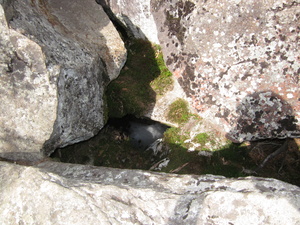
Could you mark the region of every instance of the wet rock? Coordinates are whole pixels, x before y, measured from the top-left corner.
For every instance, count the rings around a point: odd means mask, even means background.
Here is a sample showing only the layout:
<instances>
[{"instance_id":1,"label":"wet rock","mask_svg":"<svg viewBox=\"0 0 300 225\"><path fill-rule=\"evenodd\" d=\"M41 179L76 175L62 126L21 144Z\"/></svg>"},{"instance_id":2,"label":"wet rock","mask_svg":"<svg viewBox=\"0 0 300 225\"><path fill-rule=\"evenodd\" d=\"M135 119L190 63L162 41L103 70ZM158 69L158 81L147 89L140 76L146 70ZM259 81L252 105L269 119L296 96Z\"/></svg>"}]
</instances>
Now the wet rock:
<instances>
[{"instance_id":1,"label":"wet rock","mask_svg":"<svg viewBox=\"0 0 300 225\"><path fill-rule=\"evenodd\" d=\"M299 212L300 206L300 188L277 180L250 177L241 179L229 179L219 176L206 175L205 176L162 174L132 170L123 170L108 168L100 168L89 166L66 164L47 161L38 164L34 167L27 167L0 161L0 196L1 200L0 209L0 224L100 224L151 224L298 224L300 220Z\"/></svg>"},{"instance_id":2,"label":"wet rock","mask_svg":"<svg viewBox=\"0 0 300 225\"><path fill-rule=\"evenodd\" d=\"M262 2L254 1L198 1L168 0L166 1L151 1L151 9L157 25L159 40L168 66L178 80L188 97L191 104L202 118L210 121L231 139L236 142L269 138L299 137L300 112L299 65L299 28L300 2L291 0ZM247 111L246 115L241 115L241 108L243 112Z\"/></svg>"},{"instance_id":3,"label":"wet rock","mask_svg":"<svg viewBox=\"0 0 300 225\"><path fill-rule=\"evenodd\" d=\"M101 7L92 0L84 1L34 1L24 0L26 1L4 1L0 7L0 19L1 33L0 42L1 46L0 67L1 74L0 79L0 90L2 102L0 112L1 124L0 129L0 140L1 151L8 152L36 152L43 148L44 153L49 154L56 148L60 147L90 138L102 128L104 123L103 91L108 82L117 77L126 59L126 50L118 33Z\"/></svg>"}]
</instances>

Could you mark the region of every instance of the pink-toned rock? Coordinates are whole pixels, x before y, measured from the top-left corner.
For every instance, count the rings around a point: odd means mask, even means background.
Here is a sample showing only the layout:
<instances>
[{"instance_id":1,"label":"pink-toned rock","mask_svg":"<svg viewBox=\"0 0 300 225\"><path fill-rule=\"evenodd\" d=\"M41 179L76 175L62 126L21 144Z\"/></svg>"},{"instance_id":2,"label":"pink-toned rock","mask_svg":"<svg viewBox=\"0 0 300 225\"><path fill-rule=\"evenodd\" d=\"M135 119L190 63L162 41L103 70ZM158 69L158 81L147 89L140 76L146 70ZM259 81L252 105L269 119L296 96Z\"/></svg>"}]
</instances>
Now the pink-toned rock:
<instances>
[{"instance_id":1,"label":"pink-toned rock","mask_svg":"<svg viewBox=\"0 0 300 225\"><path fill-rule=\"evenodd\" d=\"M300 69L299 46L299 29L300 1L285 0L281 1L243 1L239 0L231 1L206 1L161 0L152 2L152 10L159 32L158 36L161 44L167 65L171 69L188 96L191 104L203 118L210 121L221 131L227 134L227 137L236 142L269 138L299 137L300 102L299 75Z\"/></svg>"}]
</instances>

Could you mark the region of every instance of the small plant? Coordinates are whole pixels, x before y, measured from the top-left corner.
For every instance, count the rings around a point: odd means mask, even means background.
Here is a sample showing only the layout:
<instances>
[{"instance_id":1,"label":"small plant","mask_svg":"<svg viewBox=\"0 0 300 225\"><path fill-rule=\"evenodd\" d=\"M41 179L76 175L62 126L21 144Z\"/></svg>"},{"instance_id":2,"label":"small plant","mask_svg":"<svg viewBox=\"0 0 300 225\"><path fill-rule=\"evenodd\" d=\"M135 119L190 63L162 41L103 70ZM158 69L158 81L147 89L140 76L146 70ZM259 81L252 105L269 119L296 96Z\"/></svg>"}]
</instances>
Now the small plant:
<instances>
[{"instance_id":1,"label":"small plant","mask_svg":"<svg viewBox=\"0 0 300 225\"><path fill-rule=\"evenodd\" d=\"M196 135L195 140L196 142L202 145L204 145L210 140L210 136L206 133L200 133Z\"/></svg>"},{"instance_id":2,"label":"small plant","mask_svg":"<svg viewBox=\"0 0 300 225\"><path fill-rule=\"evenodd\" d=\"M170 144L174 144L180 146L184 146L184 141L188 139L188 135L186 134L182 134L180 130L180 128L172 127L168 129L167 130L164 134L165 142Z\"/></svg>"},{"instance_id":3,"label":"small plant","mask_svg":"<svg viewBox=\"0 0 300 225\"><path fill-rule=\"evenodd\" d=\"M169 110L167 115L168 121L169 119L172 123L173 122L180 124L187 122L192 115L189 111L188 107L188 103L184 100L183 99L179 99L175 101L169 106Z\"/></svg>"}]
</instances>

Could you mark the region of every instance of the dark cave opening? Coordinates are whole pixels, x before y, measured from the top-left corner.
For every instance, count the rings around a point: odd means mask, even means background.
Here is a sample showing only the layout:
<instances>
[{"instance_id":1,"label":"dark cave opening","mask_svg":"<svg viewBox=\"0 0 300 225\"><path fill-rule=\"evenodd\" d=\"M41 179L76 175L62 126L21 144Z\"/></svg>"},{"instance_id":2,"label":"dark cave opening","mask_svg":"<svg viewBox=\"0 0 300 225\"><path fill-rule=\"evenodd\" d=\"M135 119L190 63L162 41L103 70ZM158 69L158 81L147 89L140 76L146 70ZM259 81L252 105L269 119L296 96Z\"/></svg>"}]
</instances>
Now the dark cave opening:
<instances>
[{"instance_id":1,"label":"dark cave opening","mask_svg":"<svg viewBox=\"0 0 300 225\"><path fill-rule=\"evenodd\" d=\"M88 140L65 147L56 149L54 153L50 157L56 160L67 163L86 164L100 166L137 169L149 169L155 160L152 151L146 151L150 146L158 140L161 140L165 131L169 128L169 126L147 118L138 118L132 115L127 115L122 118L110 118L105 126L100 131L97 135Z\"/></svg>"},{"instance_id":2,"label":"dark cave opening","mask_svg":"<svg viewBox=\"0 0 300 225\"><path fill-rule=\"evenodd\" d=\"M127 115L122 118L110 118L108 121L108 126L112 126L116 129L121 131L124 135L128 137L133 147L141 150L145 150L154 142L158 139L162 138L164 132L170 127L157 121L154 121L148 118L138 118L133 115Z\"/></svg>"}]
</instances>

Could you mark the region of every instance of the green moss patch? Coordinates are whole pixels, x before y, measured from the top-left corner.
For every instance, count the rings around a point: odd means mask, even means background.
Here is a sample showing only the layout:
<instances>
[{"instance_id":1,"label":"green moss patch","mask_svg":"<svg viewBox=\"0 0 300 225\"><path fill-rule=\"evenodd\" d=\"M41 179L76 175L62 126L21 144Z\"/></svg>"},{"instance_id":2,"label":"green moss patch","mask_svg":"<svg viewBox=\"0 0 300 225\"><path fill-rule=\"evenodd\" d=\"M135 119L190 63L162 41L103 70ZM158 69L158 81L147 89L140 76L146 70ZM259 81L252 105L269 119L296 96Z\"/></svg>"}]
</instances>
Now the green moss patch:
<instances>
[{"instance_id":1,"label":"green moss patch","mask_svg":"<svg viewBox=\"0 0 300 225\"><path fill-rule=\"evenodd\" d=\"M204 145L210 140L210 136L206 133L199 133L201 134L197 134L195 138L195 141L200 144L203 145Z\"/></svg>"},{"instance_id":2,"label":"green moss patch","mask_svg":"<svg viewBox=\"0 0 300 225\"><path fill-rule=\"evenodd\" d=\"M154 48L156 52L156 61L160 71L160 75L152 81L151 82L150 84L155 93L159 95L162 95L171 90L173 86L173 83L172 74L168 69L165 64L160 46L156 45L155 44Z\"/></svg>"},{"instance_id":3,"label":"green moss patch","mask_svg":"<svg viewBox=\"0 0 300 225\"><path fill-rule=\"evenodd\" d=\"M153 45L149 42L144 40L139 39L137 40L133 40L129 46L128 51L128 56L127 61L118 78L110 83L106 91L109 117L116 117L120 118L128 114L132 114L140 117L146 111L155 103L157 94L162 94L173 86L172 75L166 67L164 63L162 54L159 46Z\"/></svg>"},{"instance_id":4,"label":"green moss patch","mask_svg":"<svg viewBox=\"0 0 300 225\"><path fill-rule=\"evenodd\" d=\"M178 99L172 103L169 107L167 117L169 121L180 124L186 123L192 115L189 110L188 105L188 104L185 100L181 99Z\"/></svg>"},{"instance_id":5,"label":"green moss patch","mask_svg":"<svg viewBox=\"0 0 300 225\"><path fill-rule=\"evenodd\" d=\"M164 141L167 143L182 146L184 146L185 143L184 143L188 138L189 137L188 134L184 133L178 128L173 127L168 129L167 130L164 134Z\"/></svg>"},{"instance_id":6,"label":"green moss patch","mask_svg":"<svg viewBox=\"0 0 300 225\"><path fill-rule=\"evenodd\" d=\"M201 147L203 147L207 144L209 144L213 146L217 144L212 135L207 133L200 133L198 134L194 137L193 142L197 143L201 145Z\"/></svg>"}]
</instances>

